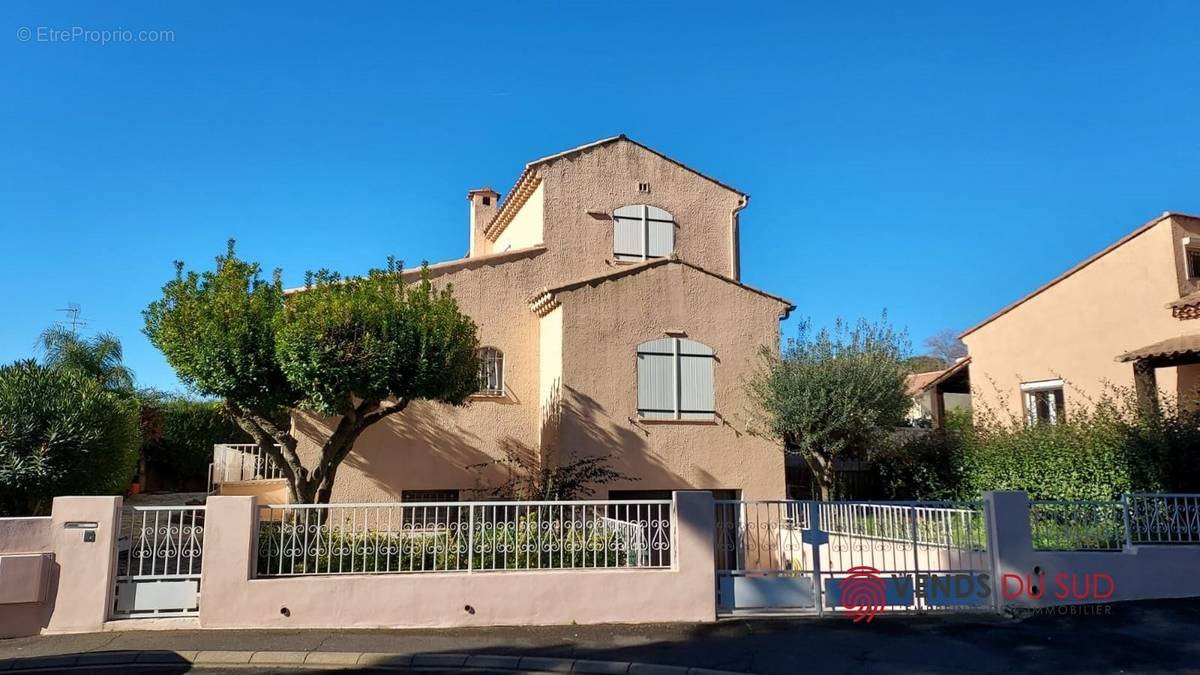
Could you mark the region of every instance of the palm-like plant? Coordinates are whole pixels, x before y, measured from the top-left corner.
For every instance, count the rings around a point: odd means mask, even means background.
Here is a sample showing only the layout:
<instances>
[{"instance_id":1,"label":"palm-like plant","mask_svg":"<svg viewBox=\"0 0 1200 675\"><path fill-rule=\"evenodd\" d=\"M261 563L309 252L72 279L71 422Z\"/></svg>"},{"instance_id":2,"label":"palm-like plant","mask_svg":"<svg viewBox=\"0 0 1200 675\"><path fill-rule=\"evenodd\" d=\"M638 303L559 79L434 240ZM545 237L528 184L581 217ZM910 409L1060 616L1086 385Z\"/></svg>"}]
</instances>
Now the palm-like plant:
<instances>
[{"instance_id":1,"label":"palm-like plant","mask_svg":"<svg viewBox=\"0 0 1200 675\"><path fill-rule=\"evenodd\" d=\"M133 372L123 364L123 351L119 339L110 333L100 333L90 338L82 337L65 327L55 326L44 330L39 339L39 345L45 355L44 361L47 366L78 371L95 380L106 390L127 392L132 390L134 385Z\"/></svg>"}]
</instances>

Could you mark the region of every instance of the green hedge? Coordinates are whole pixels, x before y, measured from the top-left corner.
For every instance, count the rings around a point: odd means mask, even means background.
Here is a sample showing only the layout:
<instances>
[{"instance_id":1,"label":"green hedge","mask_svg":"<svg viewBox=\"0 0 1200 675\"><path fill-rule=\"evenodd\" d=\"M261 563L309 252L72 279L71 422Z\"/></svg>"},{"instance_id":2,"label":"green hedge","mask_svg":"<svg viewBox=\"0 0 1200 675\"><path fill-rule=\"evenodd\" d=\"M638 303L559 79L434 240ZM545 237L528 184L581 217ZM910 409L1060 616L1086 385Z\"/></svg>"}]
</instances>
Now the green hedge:
<instances>
[{"instance_id":1,"label":"green hedge","mask_svg":"<svg viewBox=\"0 0 1200 675\"><path fill-rule=\"evenodd\" d=\"M967 418L952 419L946 431L916 435L873 454L871 464L891 499L975 499L988 490L1024 490L1034 499L1108 500L1128 491L1200 492L1200 417L1166 403L1155 413L1142 414L1128 395L1110 394L1087 410L1071 410L1065 423L1027 426L1015 421L999 423L985 414L973 426Z\"/></svg>"},{"instance_id":2,"label":"green hedge","mask_svg":"<svg viewBox=\"0 0 1200 675\"><path fill-rule=\"evenodd\" d=\"M219 401L196 400L153 392L144 392L142 396L143 456L149 466L174 482L184 483L204 480L212 457L214 443L247 443L253 441L228 417Z\"/></svg>"}]
</instances>

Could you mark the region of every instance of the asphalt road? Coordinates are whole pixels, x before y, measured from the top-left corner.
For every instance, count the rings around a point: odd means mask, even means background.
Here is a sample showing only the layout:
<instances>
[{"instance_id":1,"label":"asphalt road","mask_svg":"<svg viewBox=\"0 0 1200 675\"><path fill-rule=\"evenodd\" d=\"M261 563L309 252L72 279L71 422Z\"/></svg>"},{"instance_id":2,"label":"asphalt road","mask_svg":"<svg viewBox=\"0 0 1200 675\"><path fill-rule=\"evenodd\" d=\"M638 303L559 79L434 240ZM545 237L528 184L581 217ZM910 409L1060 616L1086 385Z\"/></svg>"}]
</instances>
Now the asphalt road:
<instances>
[{"instance_id":1,"label":"asphalt road","mask_svg":"<svg viewBox=\"0 0 1200 675\"><path fill-rule=\"evenodd\" d=\"M707 625L661 625L413 630L131 631L0 640L0 659L119 650L203 650L440 653L539 656L698 667L767 674L822 673L995 673L1018 672L1061 673L1200 672L1200 600L1112 604L1106 612L1059 616L1008 617L971 615L877 616L873 622L856 624L845 618L736 620ZM192 667L192 672L248 672L245 668L227 670Z\"/></svg>"}]
</instances>

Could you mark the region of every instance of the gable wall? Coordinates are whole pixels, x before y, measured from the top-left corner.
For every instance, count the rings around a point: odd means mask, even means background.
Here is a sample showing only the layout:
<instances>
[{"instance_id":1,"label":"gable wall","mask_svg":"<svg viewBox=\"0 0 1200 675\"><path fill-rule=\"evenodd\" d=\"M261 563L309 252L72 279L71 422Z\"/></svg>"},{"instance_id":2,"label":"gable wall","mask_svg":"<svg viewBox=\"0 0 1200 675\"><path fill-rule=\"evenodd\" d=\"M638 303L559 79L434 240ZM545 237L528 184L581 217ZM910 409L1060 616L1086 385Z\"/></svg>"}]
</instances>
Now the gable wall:
<instances>
[{"instance_id":1,"label":"gable wall","mask_svg":"<svg viewBox=\"0 0 1200 675\"><path fill-rule=\"evenodd\" d=\"M624 205L647 204L663 208L674 216L676 223L676 255L683 260L726 276L735 277L731 229L733 213L741 201L737 194L627 141L620 141L551 162L538 168L546 191L544 239L557 268L563 272L558 284L613 271L613 231L612 212ZM639 183L650 183L650 193L639 193ZM600 219L588 212L603 214Z\"/></svg>"},{"instance_id":2,"label":"gable wall","mask_svg":"<svg viewBox=\"0 0 1200 675\"><path fill-rule=\"evenodd\" d=\"M1068 410L1102 394L1105 380L1117 386L1132 387L1132 364L1115 362L1117 355L1170 337L1197 331L1193 326L1173 318L1165 305L1179 297L1178 264L1173 252L1178 243L1172 221L1166 219L1053 286L963 338L971 356L972 405L977 412L989 410L1018 419L1023 415L1020 383L1061 378L1066 381L1064 393ZM1172 395L1178 390L1174 368L1157 371L1159 388Z\"/></svg>"},{"instance_id":3,"label":"gable wall","mask_svg":"<svg viewBox=\"0 0 1200 675\"><path fill-rule=\"evenodd\" d=\"M561 443L564 460L573 452L577 457L610 454L613 468L642 480L607 484L598 497L608 490L650 490L675 488L740 489L746 498L784 498L783 452L773 442L747 434L750 405L743 385L757 365L759 346L777 347L781 303L682 265L665 265L621 279L558 294L563 304L563 341ZM667 329L685 331L688 337L715 349L714 385L718 423L637 421L637 346L644 341L663 337Z\"/></svg>"}]
</instances>

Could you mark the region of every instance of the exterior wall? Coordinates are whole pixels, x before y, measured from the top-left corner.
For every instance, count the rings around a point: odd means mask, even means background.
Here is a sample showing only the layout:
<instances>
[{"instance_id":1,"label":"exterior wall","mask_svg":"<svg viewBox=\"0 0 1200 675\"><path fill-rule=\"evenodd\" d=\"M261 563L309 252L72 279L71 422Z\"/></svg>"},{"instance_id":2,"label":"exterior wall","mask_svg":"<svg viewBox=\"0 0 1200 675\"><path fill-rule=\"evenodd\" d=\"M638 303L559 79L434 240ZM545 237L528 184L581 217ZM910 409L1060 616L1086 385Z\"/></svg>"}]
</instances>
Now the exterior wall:
<instances>
[{"instance_id":1,"label":"exterior wall","mask_svg":"<svg viewBox=\"0 0 1200 675\"><path fill-rule=\"evenodd\" d=\"M561 392L563 368L563 309L559 307L552 310L539 320L539 402L541 455L542 461L557 461L560 447L558 441L561 406Z\"/></svg>"},{"instance_id":2,"label":"exterior wall","mask_svg":"<svg viewBox=\"0 0 1200 675\"><path fill-rule=\"evenodd\" d=\"M964 337L971 357L972 404L977 413L988 410L1020 419L1023 414L1020 383L1061 378L1065 380L1064 395L1068 411L1102 394L1105 381L1118 386L1133 387L1132 364L1116 362L1115 358L1122 353L1171 337L1196 332L1196 327L1173 318L1164 305L1179 298L1176 219L1164 220L1107 253L1087 266ZM1179 390L1175 369L1160 369L1157 373L1159 389L1173 396Z\"/></svg>"},{"instance_id":3,"label":"exterior wall","mask_svg":"<svg viewBox=\"0 0 1200 675\"><path fill-rule=\"evenodd\" d=\"M683 448L696 442L761 449L770 445L763 440L741 440L730 425L657 430L654 442L628 428L627 418L637 405L622 399L616 426L583 441L579 424L570 438L558 432L555 402L563 396L560 387L568 361L585 362L602 346L590 325L613 310L608 303L577 311L574 325L564 325L565 308L540 319L530 310L528 300L541 290L612 271L613 223L609 217L598 220L587 212L606 214L625 204L649 203L671 212L677 221L676 253L681 259L726 276L736 275L732 229L736 211L744 205L742 196L630 142L622 140L537 166L542 181L488 251L520 250L546 243L545 252L501 263L433 270L435 284L452 283L461 309L478 323L481 346L495 346L504 352L505 398L475 397L463 408L420 402L364 432L338 472L333 499L340 502L395 501L403 490L459 489L468 498L507 480L508 471L494 462L518 457L527 465L558 461L560 452L597 452L605 442L631 458L623 469L645 479L630 486L639 490L653 482L660 489L715 487L746 489L763 496L783 496L783 462L779 452L762 452L764 465L747 468L743 457L693 464ZM780 304L699 272L673 276L673 297L688 308L674 310L697 328L718 319L729 326L722 343L727 353L752 351L762 344L777 344ZM579 402L619 388L626 399L636 399L636 379L599 368L577 372L570 390ZM311 461L333 423L310 415L296 415L292 421L306 462ZM725 366L718 397L733 404L741 399L733 382L746 373L740 364ZM642 314L658 312L664 300L646 291L648 282L625 278L619 284L637 284ZM727 319L755 308L753 321L740 325ZM680 323L658 323L635 344ZM740 409L738 403L724 408L728 424ZM650 182L651 194L639 193L639 182ZM632 369L633 348L621 354ZM655 458L632 459L647 449ZM636 274L663 278L658 270ZM583 328L580 338L570 334Z\"/></svg>"},{"instance_id":4,"label":"exterior wall","mask_svg":"<svg viewBox=\"0 0 1200 675\"><path fill-rule=\"evenodd\" d=\"M537 187L489 249L496 252L530 247L543 243L545 185L541 184Z\"/></svg>"},{"instance_id":5,"label":"exterior wall","mask_svg":"<svg viewBox=\"0 0 1200 675\"><path fill-rule=\"evenodd\" d=\"M611 465L621 473L641 479L607 484L608 490L739 489L745 498L780 499L785 497L784 454L773 442L748 434L746 415L750 405L744 389L746 379L757 365L758 351L764 345L776 348L782 304L682 265L664 265L625 278L557 294L562 302L563 320L562 455L592 456L612 453ZM714 394L718 418L715 423L637 420L637 344L663 336L667 330L680 330L715 350Z\"/></svg>"},{"instance_id":6,"label":"exterior wall","mask_svg":"<svg viewBox=\"0 0 1200 675\"><path fill-rule=\"evenodd\" d=\"M51 605L44 602L26 602L30 595L44 600L48 592L49 578L44 569L52 560L53 543L52 534L52 517L36 517L32 518L0 518L0 638L21 636L35 634L49 623ZM42 578L31 578L31 573L39 573Z\"/></svg>"},{"instance_id":7,"label":"exterior wall","mask_svg":"<svg viewBox=\"0 0 1200 675\"><path fill-rule=\"evenodd\" d=\"M714 504L708 493L679 493L676 497L676 559L672 568L657 570L604 570L314 576L293 578L249 579L257 543L254 501L249 498L212 498L208 502L200 621L205 628L367 628L673 622L712 622L716 619L713 546Z\"/></svg>"},{"instance_id":8,"label":"exterior wall","mask_svg":"<svg viewBox=\"0 0 1200 675\"><path fill-rule=\"evenodd\" d=\"M616 142L552 162L537 169L545 187L546 244L560 273L558 284L611 272L613 253L613 223L610 215L619 207L632 204L648 204L664 209L673 215L677 225L675 241L676 254L680 259L728 277L735 278L733 229L735 213L743 204L742 196L630 142ZM650 183L650 193L639 192L639 183Z\"/></svg>"}]
</instances>

